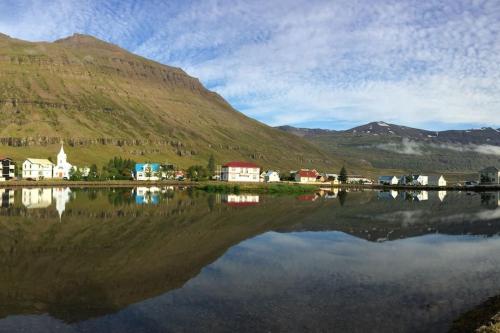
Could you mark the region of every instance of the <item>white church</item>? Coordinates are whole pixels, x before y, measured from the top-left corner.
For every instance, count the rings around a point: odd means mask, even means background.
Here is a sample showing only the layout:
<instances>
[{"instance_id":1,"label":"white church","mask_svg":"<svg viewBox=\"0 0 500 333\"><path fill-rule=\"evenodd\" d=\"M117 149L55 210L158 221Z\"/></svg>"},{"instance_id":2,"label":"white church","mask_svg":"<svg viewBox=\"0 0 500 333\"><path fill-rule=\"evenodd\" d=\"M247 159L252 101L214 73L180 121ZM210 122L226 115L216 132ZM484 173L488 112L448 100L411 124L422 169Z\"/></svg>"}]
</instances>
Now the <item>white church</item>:
<instances>
[{"instance_id":1,"label":"white church","mask_svg":"<svg viewBox=\"0 0 500 333\"><path fill-rule=\"evenodd\" d=\"M67 156L65 152L64 151L63 144L61 144L61 148L60 151L57 156L57 163L55 167L54 166L54 171L53 178L69 179L70 177L70 171L75 167L67 161Z\"/></svg>"},{"instance_id":2,"label":"white church","mask_svg":"<svg viewBox=\"0 0 500 333\"><path fill-rule=\"evenodd\" d=\"M64 151L63 144L61 144L61 149L57 156L57 164L55 165L48 160L44 159L39 159L29 158L24 161L23 166L23 170L22 174L23 178L36 180L43 179L57 178L62 179L70 179L70 171L77 168L67 161L67 156Z\"/></svg>"}]
</instances>

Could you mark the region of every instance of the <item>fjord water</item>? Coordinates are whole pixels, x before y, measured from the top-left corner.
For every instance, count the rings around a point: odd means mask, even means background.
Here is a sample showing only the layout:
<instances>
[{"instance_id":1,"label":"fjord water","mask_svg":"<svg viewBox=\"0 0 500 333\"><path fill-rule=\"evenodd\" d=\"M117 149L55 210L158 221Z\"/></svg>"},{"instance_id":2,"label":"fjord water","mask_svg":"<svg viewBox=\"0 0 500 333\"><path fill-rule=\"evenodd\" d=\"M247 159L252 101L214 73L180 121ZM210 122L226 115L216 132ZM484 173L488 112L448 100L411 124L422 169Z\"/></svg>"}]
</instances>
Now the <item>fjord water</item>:
<instances>
[{"instance_id":1,"label":"fjord water","mask_svg":"<svg viewBox=\"0 0 500 333\"><path fill-rule=\"evenodd\" d=\"M0 274L0 332L135 332L266 331L299 332L306 331L351 332L446 332L455 318L493 296L500 294L500 197L499 193L365 191L361 192L326 192L297 196L274 196L254 194L210 194L187 188L150 188L117 189L28 188L16 190L1 189L0 228L1 269Z\"/></svg>"}]
</instances>

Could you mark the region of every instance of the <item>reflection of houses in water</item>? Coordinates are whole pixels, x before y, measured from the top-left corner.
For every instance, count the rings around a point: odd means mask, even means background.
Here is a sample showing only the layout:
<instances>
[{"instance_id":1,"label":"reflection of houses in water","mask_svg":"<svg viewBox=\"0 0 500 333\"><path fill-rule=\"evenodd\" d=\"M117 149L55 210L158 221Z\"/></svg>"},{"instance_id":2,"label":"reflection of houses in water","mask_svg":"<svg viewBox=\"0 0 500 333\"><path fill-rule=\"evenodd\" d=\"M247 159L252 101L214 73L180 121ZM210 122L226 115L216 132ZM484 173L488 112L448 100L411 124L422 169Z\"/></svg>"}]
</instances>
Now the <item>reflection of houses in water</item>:
<instances>
[{"instance_id":1,"label":"reflection of houses in water","mask_svg":"<svg viewBox=\"0 0 500 333\"><path fill-rule=\"evenodd\" d=\"M251 194L227 194L222 197L222 202L223 202L230 206L249 206L258 205L259 203L259 195Z\"/></svg>"},{"instance_id":2,"label":"reflection of houses in water","mask_svg":"<svg viewBox=\"0 0 500 333\"><path fill-rule=\"evenodd\" d=\"M337 188L333 188L332 190L324 191L320 192L320 194L323 198L327 200L330 199L335 199L338 197L339 189Z\"/></svg>"},{"instance_id":3,"label":"reflection of houses in water","mask_svg":"<svg viewBox=\"0 0 500 333\"><path fill-rule=\"evenodd\" d=\"M437 192L439 200L442 202L443 202L447 194L447 191L439 191Z\"/></svg>"},{"instance_id":4,"label":"reflection of houses in water","mask_svg":"<svg viewBox=\"0 0 500 333\"><path fill-rule=\"evenodd\" d=\"M401 193L401 198L404 200L411 201L415 201L419 202L422 201L426 201L430 198L429 197L428 191L405 191Z\"/></svg>"},{"instance_id":5,"label":"reflection of houses in water","mask_svg":"<svg viewBox=\"0 0 500 333\"><path fill-rule=\"evenodd\" d=\"M66 204L70 201L71 193L71 191L69 187L65 187L67 188L55 188L54 187L52 196L56 203L56 209L58 212L60 218L61 218L63 213L64 213Z\"/></svg>"},{"instance_id":6,"label":"reflection of houses in water","mask_svg":"<svg viewBox=\"0 0 500 333\"><path fill-rule=\"evenodd\" d=\"M12 205L14 204L14 190L8 189L0 189L0 198L1 202L0 203L2 208L7 208Z\"/></svg>"},{"instance_id":7,"label":"reflection of houses in water","mask_svg":"<svg viewBox=\"0 0 500 333\"><path fill-rule=\"evenodd\" d=\"M496 208L500 206L500 192L484 192L480 194L481 196L481 205L491 208Z\"/></svg>"},{"instance_id":8,"label":"reflection of houses in water","mask_svg":"<svg viewBox=\"0 0 500 333\"><path fill-rule=\"evenodd\" d=\"M134 193L136 204L151 204L155 205L159 204L160 198L160 192L161 192L160 188L156 187L138 187L134 189Z\"/></svg>"},{"instance_id":9,"label":"reflection of houses in water","mask_svg":"<svg viewBox=\"0 0 500 333\"><path fill-rule=\"evenodd\" d=\"M309 201L311 202L316 201L319 196L316 194L305 194L297 197L297 200L302 201Z\"/></svg>"},{"instance_id":10,"label":"reflection of houses in water","mask_svg":"<svg viewBox=\"0 0 500 333\"><path fill-rule=\"evenodd\" d=\"M52 203L52 188L22 188L22 203L25 207L29 209L40 208L45 208L49 207Z\"/></svg>"},{"instance_id":11,"label":"reflection of houses in water","mask_svg":"<svg viewBox=\"0 0 500 333\"><path fill-rule=\"evenodd\" d=\"M398 191L394 190L391 190L387 191L379 191L377 195L378 199L387 200L392 200L396 199L398 195Z\"/></svg>"}]
</instances>

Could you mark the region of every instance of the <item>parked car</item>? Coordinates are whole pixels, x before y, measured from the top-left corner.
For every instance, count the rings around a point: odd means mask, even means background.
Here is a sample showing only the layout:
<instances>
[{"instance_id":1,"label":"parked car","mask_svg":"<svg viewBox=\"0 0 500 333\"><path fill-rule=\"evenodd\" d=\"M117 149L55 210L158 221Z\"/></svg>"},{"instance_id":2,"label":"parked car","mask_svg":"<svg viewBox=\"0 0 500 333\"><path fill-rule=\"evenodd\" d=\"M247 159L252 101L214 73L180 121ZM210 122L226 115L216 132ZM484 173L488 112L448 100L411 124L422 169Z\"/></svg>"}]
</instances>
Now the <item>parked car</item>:
<instances>
[{"instance_id":1,"label":"parked car","mask_svg":"<svg viewBox=\"0 0 500 333\"><path fill-rule=\"evenodd\" d=\"M474 187L478 185L478 182L476 181L466 181L464 185L466 186L464 187Z\"/></svg>"}]
</instances>

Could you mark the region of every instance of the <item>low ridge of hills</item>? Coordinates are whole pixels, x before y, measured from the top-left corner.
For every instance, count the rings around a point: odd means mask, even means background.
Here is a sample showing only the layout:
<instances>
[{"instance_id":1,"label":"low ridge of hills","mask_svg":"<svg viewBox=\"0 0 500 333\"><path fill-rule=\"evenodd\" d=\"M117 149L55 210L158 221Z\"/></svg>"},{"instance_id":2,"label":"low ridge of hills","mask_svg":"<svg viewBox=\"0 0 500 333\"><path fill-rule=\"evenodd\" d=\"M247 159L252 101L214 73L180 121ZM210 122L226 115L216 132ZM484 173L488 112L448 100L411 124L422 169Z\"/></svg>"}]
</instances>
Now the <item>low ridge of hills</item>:
<instances>
[{"instance_id":1,"label":"low ridge of hills","mask_svg":"<svg viewBox=\"0 0 500 333\"><path fill-rule=\"evenodd\" d=\"M362 165L361 170L373 174L384 172L416 172L439 173L465 175L471 175L481 168L492 165L500 166L500 129L488 127L479 129L459 130L433 131L414 128L378 121L341 131L332 130L296 128L291 126L282 126L277 128L305 139L321 148L342 161L347 165Z\"/></svg>"},{"instance_id":2,"label":"low ridge of hills","mask_svg":"<svg viewBox=\"0 0 500 333\"><path fill-rule=\"evenodd\" d=\"M382 121L373 122L346 130L342 131L329 130L325 129L318 129L298 128L290 126L280 126L277 128L301 137L310 137L314 136L343 134L380 136L399 137L430 142L454 143L467 144L481 144L500 145L500 128L496 129L491 127L484 127L479 129L457 130L433 131L386 123Z\"/></svg>"},{"instance_id":3,"label":"low ridge of hills","mask_svg":"<svg viewBox=\"0 0 500 333\"><path fill-rule=\"evenodd\" d=\"M133 54L117 46L87 35L78 34L52 42L28 42L0 34L0 155L7 155L19 161L27 157L55 157L62 141L66 143L65 149L71 163L104 165L113 155L140 161L166 161L185 167L194 164L204 164L212 153L219 164L232 160L248 160L265 167L288 169L302 167L338 167L338 161L307 141L254 120L237 111L218 94L208 90L197 79L190 76L181 69L164 65Z\"/></svg>"}]
</instances>

